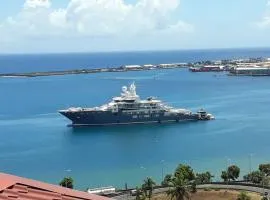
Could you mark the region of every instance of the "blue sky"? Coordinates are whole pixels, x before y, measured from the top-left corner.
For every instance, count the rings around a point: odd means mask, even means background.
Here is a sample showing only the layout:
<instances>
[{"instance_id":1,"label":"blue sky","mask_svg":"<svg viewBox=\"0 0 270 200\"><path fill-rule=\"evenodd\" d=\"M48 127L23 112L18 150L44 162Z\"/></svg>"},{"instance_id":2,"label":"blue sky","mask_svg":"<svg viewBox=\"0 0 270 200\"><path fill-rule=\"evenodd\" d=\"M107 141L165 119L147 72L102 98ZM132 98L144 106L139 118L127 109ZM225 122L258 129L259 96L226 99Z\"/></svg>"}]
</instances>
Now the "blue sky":
<instances>
[{"instance_id":1,"label":"blue sky","mask_svg":"<svg viewBox=\"0 0 270 200\"><path fill-rule=\"evenodd\" d=\"M161 50L178 49L228 48L257 47L270 47L270 1L266 0L8 0L0 6L0 53L62 52L101 51Z\"/></svg>"}]
</instances>

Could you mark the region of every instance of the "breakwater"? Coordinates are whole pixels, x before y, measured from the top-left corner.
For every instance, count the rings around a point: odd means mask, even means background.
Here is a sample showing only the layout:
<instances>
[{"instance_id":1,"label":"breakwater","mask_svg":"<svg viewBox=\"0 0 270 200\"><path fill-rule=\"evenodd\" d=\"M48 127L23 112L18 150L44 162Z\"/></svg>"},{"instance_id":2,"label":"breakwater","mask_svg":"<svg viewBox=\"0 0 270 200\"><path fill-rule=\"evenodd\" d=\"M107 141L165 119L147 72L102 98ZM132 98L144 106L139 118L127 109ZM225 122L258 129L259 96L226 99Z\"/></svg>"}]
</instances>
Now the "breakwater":
<instances>
[{"instance_id":1,"label":"breakwater","mask_svg":"<svg viewBox=\"0 0 270 200\"><path fill-rule=\"evenodd\" d=\"M29 72L13 73L0 73L0 77L28 77L51 76L67 75L78 74L88 74L92 73L113 72L121 72L133 71L156 70L161 69L184 68L189 68L193 72L215 72L230 71L230 75L237 73L232 73L239 68L241 69L243 68L246 72L248 69L248 73L244 73L250 75L250 70L258 72L254 74L257 75L265 75L265 72L261 73L258 67L263 67L269 69L270 63L270 58L266 58L258 57L260 58L236 59L232 59L212 61L208 60L204 61L191 62L185 63L175 63L152 65L154 64L136 65L125 65L117 67L97 68L70 69L66 70L62 70L56 71L58 70L44 71ZM236 74L241 74L240 72Z\"/></svg>"},{"instance_id":2,"label":"breakwater","mask_svg":"<svg viewBox=\"0 0 270 200\"><path fill-rule=\"evenodd\" d=\"M188 67L188 63L172 63L174 64L170 64L150 65L129 65L117 67L107 68L86 69L79 69L69 70L57 71L37 72L16 73L4 73L0 74L0 77L30 77L49 76L69 75L76 74L88 74L93 73L112 72L117 72L136 71L151 70L160 69L179 68Z\"/></svg>"}]
</instances>

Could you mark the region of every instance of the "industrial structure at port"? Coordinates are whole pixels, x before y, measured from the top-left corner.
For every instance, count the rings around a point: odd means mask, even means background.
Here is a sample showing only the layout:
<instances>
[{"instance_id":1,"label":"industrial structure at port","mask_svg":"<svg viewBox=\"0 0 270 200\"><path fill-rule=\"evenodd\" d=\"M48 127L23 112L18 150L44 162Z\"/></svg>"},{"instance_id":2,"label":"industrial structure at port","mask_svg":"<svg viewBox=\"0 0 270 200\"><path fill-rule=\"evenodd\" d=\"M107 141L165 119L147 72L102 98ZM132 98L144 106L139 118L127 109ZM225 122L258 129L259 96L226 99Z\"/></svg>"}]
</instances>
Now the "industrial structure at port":
<instances>
[{"instance_id":1,"label":"industrial structure at port","mask_svg":"<svg viewBox=\"0 0 270 200\"><path fill-rule=\"evenodd\" d=\"M270 58L250 58L246 59L225 60L217 61L207 61L197 62L188 68L192 72L221 72L225 71L229 72L229 75L244 76L270 76Z\"/></svg>"},{"instance_id":2,"label":"industrial structure at port","mask_svg":"<svg viewBox=\"0 0 270 200\"><path fill-rule=\"evenodd\" d=\"M112 98L112 101L107 104L103 105L99 107L89 108L71 108L64 110L60 110L59 112L66 117L71 120L73 126L117 125L124 124L133 124L156 123L164 123L171 122L190 121L207 120L214 119L213 116L202 109L197 112L198 113L193 113L189 110L185 109L178 109L170 107L166 105L161 101L153 97L149 97L145 100L141 100L136 91L136 87L134 83L128 88L123 85L121 96Z\"/></svg>"}]
</instances>

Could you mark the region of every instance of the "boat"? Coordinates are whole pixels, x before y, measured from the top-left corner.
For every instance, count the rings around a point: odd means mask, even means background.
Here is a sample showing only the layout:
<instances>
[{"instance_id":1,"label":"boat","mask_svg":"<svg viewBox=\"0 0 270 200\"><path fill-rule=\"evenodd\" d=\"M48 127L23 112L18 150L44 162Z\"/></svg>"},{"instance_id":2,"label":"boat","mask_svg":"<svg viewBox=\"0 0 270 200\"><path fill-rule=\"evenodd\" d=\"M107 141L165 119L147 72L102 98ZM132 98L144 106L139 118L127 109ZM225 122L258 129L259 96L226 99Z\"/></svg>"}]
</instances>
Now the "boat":
<instances>
[{"instance_id":1,"label":"boat","mask_svg":"<svg viewBox=\"0 0 270 200\"><path fill-rule=\"evenodd\" d=\"M155 123L163 123L174 122L189 121L210 120L215 119L213 115L208 113L203 109L202 109L195 113L193 113L189 110L181 108L175 108L168 106L160 100L154 97L148 97L147 99L141 100L139 96L136 92L136 87L133 82L129 87L123 86L121 96L116 97L112 98L112 101L104 105L98 107L90 108L73 107L63 110L61 110L58 112L67 118L72 121L71 126L90 126L113 125L138 124Z\"/></svg>"}]
</instances>

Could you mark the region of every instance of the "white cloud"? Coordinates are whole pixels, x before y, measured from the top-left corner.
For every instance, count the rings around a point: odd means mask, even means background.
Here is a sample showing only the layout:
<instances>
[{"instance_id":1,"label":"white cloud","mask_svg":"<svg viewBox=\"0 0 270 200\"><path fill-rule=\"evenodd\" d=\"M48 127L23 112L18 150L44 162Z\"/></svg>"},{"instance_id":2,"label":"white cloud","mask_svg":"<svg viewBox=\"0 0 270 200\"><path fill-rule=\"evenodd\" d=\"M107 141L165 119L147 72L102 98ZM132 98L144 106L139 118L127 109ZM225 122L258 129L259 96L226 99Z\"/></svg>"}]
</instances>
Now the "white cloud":
<instances>
[{"instance_id":1,"label":"white cloud","mask_svg":"<svg viewBox=\"0 0 270 200\"><path fill-rule=\"evenodd\" d=\"M264 17L263 18L259 23L258 21L257 25L258 27L263 28L268 28L270 25L270 16L266 16Z\"/></svg>"},{"instance_id":2,"label":"white cloud","mask_svg":"<svg viewBox=\"0 0 270 200\"><path fill-rule=\"evenodd\" d=\"M256 23L257 26L261 28L269 28L270 26L270 0L268 0L266 4L266 11L263 17L260 21Z\"/></svg>"},{"instance_id":3,"label":"white cloud","mask_svg":"<svg viewBox=\"0 0 270 200\"><path fill-rule=\"evenodd\" d=\"M51 4L50 0L26 0L24 4L24 9L29 9L43 7L48 8L52 5Z\"/></svg>"},{"instance_id":4,"label":"white cloud","mask_svg":"<svg viewBox=\"0 0 270 200\"><path fill-rule=\"evenodd\" d=\"M145 35L152 35L177 34L181 32L189 32L193 31L193 26L172 16L177 10L180 4L180 0L139 0L134 4L129 4L122 0L71 0L66 7L59 9L54 9L51 0L26 0L22 9L18 14L12 16L0 23L0 34L2 42L15 41L19 42L24 39L29 40L37 38L50 39L55 38L64 39L62 38L103 37L135 37Z\"/></svg>"}]
</instances>

